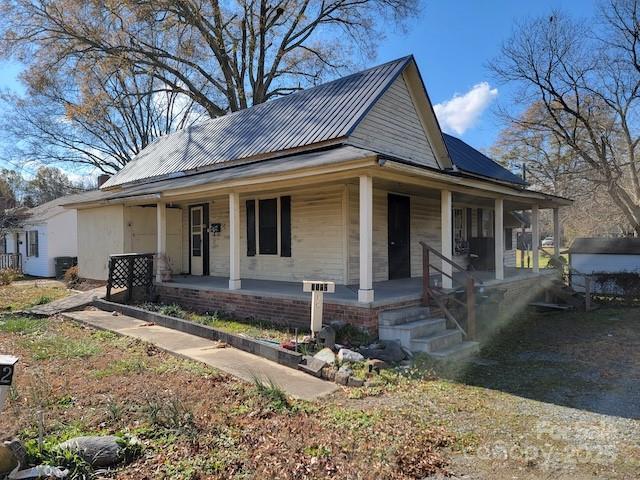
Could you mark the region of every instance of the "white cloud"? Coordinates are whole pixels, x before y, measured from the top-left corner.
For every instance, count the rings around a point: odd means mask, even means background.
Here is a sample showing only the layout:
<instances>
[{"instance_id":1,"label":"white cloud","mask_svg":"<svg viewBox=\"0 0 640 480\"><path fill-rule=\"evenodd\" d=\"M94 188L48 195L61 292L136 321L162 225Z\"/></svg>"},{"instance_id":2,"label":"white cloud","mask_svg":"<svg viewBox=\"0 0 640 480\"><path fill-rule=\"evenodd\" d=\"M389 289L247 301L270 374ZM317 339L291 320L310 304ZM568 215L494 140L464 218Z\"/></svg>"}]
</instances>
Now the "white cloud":
<instances>
[{"instance_id":1,"label":"white cloud","mask_svg":"<svg viewBox=\"0 0 640 480\"><path fill-rule=\"evenodd\" d=\"M482 82L475 85L467 92L461 95L456 93L451 99L434 105L434 110L443 130L449 133L455 133L460 135L473 126L491 102L497 97L498 93L497 88L491 88L488 82Z\"/></svg>"}]
</instances>

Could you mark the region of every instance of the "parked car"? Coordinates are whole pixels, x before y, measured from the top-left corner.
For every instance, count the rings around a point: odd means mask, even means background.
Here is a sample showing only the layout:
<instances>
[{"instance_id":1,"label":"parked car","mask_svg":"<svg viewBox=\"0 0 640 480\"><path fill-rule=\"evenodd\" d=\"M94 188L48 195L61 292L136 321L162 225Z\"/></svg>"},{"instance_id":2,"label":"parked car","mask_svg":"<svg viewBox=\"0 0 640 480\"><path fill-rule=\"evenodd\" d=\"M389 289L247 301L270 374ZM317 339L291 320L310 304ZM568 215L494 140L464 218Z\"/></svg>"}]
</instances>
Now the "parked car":
<instances>
[{"instance_id":1,"label":"parked car","mask_svg":"<svg viewBox=\"0 0 640 480\"><path fill-rule=\"evenodd\" d=\"M547 237L542 240L542 247L553 247L554 245L554 241L553 237Z\"/></svg>"}]
</instances>

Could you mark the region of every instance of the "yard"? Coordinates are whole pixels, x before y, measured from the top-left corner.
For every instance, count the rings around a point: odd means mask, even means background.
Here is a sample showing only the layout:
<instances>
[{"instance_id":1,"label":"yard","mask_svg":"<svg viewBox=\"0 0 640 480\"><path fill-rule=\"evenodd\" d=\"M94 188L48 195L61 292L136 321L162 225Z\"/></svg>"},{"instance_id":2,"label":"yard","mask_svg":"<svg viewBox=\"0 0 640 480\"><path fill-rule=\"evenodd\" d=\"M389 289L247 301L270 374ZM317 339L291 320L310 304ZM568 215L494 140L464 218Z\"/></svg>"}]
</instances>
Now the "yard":
<instances>
[{"instance_id":1,"label":"yard","mask_svg":"<svg viewBox=\"0 0 640 480\"><path fill-rule=\"evenodd\" d=\"M533 268L533 255L531 251L527 249L524 256L524 268ZM539 264L540 268L547 268L550 259L551 258L543 253L539 254ZM516 267L519 268L523 267L522 263L522 250L516 250ZM543 250L552 256L554 252L553 248L544 248L540 249ZM568 254L561 254L560 256L568 263Z\"/></svg>"},{"instance_id":2,"label":"yard","mask_svg":"<svg viewBox=\"0 0 640 480\"><path fill-rule=\"evenodd\" d=\"M531 314L505 328L484 351L477 362L462 370L443 372L439 378L427 369L411 368L384 374L389 383L379 389L345 389L314 404L288 399L272 386L245 383L198 363L175 358L147 344L53 318L41 320L9 315L0 320L0 352L16 354L21 358L9 403L0 418L1 440L17 435L33 444L37 434L36 411L44 410L46 437L52 441L84 433L115 433L136 435L143 442L143 452L131 463L108 475L122 479L271 478L368 478L413 479L446 472L465 478L634 478L640 465L640 414L637 401L640 395L640 310L615 308L585 314Z\"/></svg>"}]
</instances>

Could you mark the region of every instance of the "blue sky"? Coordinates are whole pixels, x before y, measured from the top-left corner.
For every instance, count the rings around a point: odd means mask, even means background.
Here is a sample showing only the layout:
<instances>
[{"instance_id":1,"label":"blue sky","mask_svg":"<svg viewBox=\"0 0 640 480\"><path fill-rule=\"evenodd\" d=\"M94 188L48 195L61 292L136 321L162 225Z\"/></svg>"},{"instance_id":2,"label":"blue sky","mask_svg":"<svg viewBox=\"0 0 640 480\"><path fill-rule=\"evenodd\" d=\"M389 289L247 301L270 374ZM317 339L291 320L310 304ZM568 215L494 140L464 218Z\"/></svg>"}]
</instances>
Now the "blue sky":
<instances>
[{"instance_id":1,"label":"blue sky","mask_svg":"<svg viewBox=\"0 0 640 480\"><path fill-rule=\"evenodd\" d=\"M390 31L380 43L376 64L410 54L415 56L431 99L434 104L442 127L446 131L460 137L477 148L488 148L493 144L502 125L494 113L497 105L509 106L513 92L513 87L498 84L486 67L488 61L498 55L502 42L509 37L515 22L527 16L545 15L555 8L575 16L590 17L598 7L595 0L424 0L422 16L410 24L405 32ZM19 65L5 62L0 64L0 88L20 89L17 79L20 69Z\"/></svg>"}]
</instances>

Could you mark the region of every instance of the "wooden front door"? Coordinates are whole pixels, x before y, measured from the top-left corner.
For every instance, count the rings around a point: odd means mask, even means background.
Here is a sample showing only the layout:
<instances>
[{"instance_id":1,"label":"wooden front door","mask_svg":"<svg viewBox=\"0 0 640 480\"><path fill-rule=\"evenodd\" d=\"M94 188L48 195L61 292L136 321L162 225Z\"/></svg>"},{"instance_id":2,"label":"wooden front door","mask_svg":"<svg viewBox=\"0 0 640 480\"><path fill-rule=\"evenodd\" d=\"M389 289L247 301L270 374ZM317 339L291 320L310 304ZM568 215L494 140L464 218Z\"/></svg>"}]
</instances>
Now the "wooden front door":
<instances>
[{"instance_id":1,"label":"wooden front door","mask_svg":"<svg viewBox=\"0 0 640 480\"><path fill-rule=\"evenodd\" d=\"M411 277L410 250L410 198L406 196L391 194L388 195L388 259L389 279L406 278Z\"/></svg>"},{"instance_id":2,"label":"wooden front door","mask_svg":"<svg viewBox=\"0 0 640 480\"><path fill-rule=\"evenodd\" d=\"M190 255L190 275L208 275L208 262L209 264L207 227L208 221L208 209L206 205L195 205L190 207L189 211Z\"/></svg>"}]
</instances>

